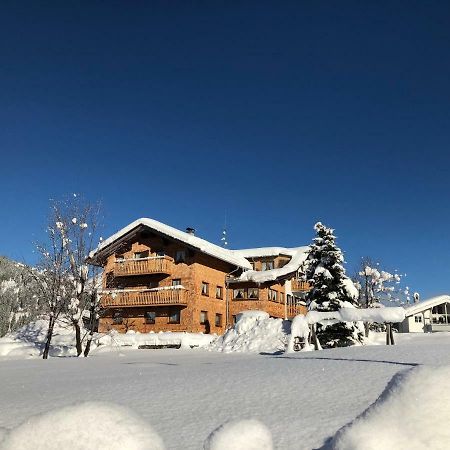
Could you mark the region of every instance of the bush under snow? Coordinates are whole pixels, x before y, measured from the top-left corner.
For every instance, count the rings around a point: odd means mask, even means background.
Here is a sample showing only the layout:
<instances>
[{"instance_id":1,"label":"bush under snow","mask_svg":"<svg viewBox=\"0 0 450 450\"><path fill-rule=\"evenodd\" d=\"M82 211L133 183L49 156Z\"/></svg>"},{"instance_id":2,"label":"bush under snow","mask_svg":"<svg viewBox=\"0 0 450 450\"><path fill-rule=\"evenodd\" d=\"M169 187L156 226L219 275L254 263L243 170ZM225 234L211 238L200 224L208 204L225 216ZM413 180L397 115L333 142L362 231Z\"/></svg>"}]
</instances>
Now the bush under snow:
<instances>
[{"instance_id":1,"label":"bush under snow","mask_svg":"<svg viewBox=\"0 0 450 450\"><path fill-rule=\"evenodd\" d=\"M226 352L274 352L285 349L287 339L287 335L284 328L289 326L290 322L285 322L281 319L270 318L268 313L262 311L254 310L252 311L245 311L237 315L237 321L233 328L229 329L223 336L218 338L210 347L211 350Z\"/></svg>"},{"instance_id":2,"label":"bush under snow","mask_svg":"<svg viewBox=\"0 0 450 450\"><path fill-rule=\"evenodd\" d=\"M417 367L399 374L394 377L376 402L352 423L337 433L330 446L336 450L368 450L409 448L407 450L420 450L424 449L445 450L449 448L450 438L450 392L448 388L448 381L450 377L450 366L438 367Z\"/></svg>"},{"instance_id":3,"label":"bush under snow","mask_svg":"<svg viewBox=\"0 0 450 450\"><path fill-rule=\"evenodd\" d=\"M248 419L246 420L238 420L225 423L212 432L204 443L204 450L273 450L272 436L270 431L266 426L256 419Z\"/></svg>"},{"instance_id":4,"label":"bush under snow","mask_svg":"<svg viewBox=\"0 0 450 450\"><path fill-rule=\"evenodd\" d=\"M110 403L92 402L88 402L65 407L29 418L21 425L3 434L3 441L0 429L0 450L59 450L63 449L80 450L163 450L165 447L159 435L145 422L130 409Z\"/></svg>"}]
</instances>

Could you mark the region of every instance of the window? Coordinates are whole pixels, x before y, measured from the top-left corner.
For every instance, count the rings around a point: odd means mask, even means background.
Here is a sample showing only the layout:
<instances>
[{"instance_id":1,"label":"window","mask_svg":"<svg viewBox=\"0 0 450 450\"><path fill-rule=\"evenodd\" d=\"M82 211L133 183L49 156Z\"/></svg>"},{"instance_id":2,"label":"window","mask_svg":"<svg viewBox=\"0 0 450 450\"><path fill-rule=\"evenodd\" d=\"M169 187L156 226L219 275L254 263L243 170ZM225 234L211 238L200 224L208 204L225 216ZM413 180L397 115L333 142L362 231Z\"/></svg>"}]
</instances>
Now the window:
<instances>
[{"instance_id":1,"label":"window","mask_svg":"<svg viewBox=\"0 0 450 450\"><path fill-rule=\"evenodd\" d=\"M268 295L270 301L272 301L276 302L277 300L277 291L274 290L269 288Z\"/></svg>"},{"instance_id":2,"label":"window","mask_svg":"<svg viewBox=\"0 0 450 450\"><path fill-rule=\"evenodd\" d=\"M113 319L113 324L122 324L123 322L123 316L121 311L116 311L118 312L114 312L112 317Z\"/></svg>"},{"instance_id":3,"label":"window","mask_svg":"<svg viewBox=\"0 0 450 450\"><path fill-rule=\"evenodd\" d=\"M207 311L201 311L200 314L200 323L201 325L205 325L208 320L208 315Z\"/></svg>"},{"instance_id":4,"label":"window","mask_svg":"<svg viewBox=\"0 0 450 450\"><path fill-rule=\"evenodd\" d=\"M249 288L248 291L248 298L251 299L258 299L259 297L259 289L257 288Z\"/></svg>"},{"instance_id":5,"label":"window","mask_svg":"<svg viewBox=\"0 0 450 450\"><path fill-rule=\"evenodd\" d=\"M274 269L274 262L272 261L263 261L261 271L270 270Z\"/></svg>"},{"instance_id":6,"label":"window","mask_svg":"<svg viewBox=\"0 0 450 450\"><path fill-rule=\"evenodd\" d=\"M172 286L180 286L181 284L181 279L173 279L172 282Z\"/></svg>"},{"instance_id":7,"label":"window","mask_svg":"<svg viewBox=\"0 0 450 450\"><path fill-rule=\"evenodd\" d=\"M175 263L182 263L186 262L186 251L184 250L177 250L175 256Z\"/></svg>"},{"instance_id":8,"label":"window","mask_svg":"<svg viewBox=\"0 0 450 450\"><path fill-rule=\"evenodd\" d=\"M179 324L180 322L180 310L175 308L169 310L169 318L168 322L171 324Z\"/></svg>"},{"instance_id":9,"label":"window","mask_svg":"<svg viewBox=\"0 0 450 450\"><path fill-rule=\"evenodd\" d=\"M223 290L222 286L216 286L216 298L219 299L223 299Z\"/></svg>"},{"instance_id":10,"label":"window","mask_svg":"<svg viewBox=\"0 0 450 450\"><path fill-rule=\"evenodd\" d=\"M162 250L160 250L156 252L156 256L160 257L164 257L165 256L165 252Z\"/></svg>"},{"instance_id":11,"label":"window","mask_svg":"<svg viewBox=\"0 0 450 450\"><path fill-rule=\"evenodd\" d=\"M139 259L148 258L149 256L149 252L148 250L146 251L136 252L134 253L134 257L135 259Z\"/></svg>"},{"instance_id":12,"label":"window","mask_svg":"<svg viewBox=\"0 0 450 450\"><path fill-rule=\"evenodd\" d=\"M209 283L203 282L202 281L201 290L201 294L207 296L209 295Z\"/></svg>"},{"instance_id":13,"label":"window","mask_svg":"<svg viewBox=\"0 0 450 450\"><path fill-rule=\"evenodd\" d=\"M215 316L215 326L217 327L221 327L222 325L222 314L217 313Z\"/></svg>"},{"instance_id":14,"label":"window","mask_svg":"<svg viewBox=\"0 0 450 450\"><path fill-rule=\"evenodd\" d=\"M156 314L154 311L147 311L144 313L145 321L148 324L155 324Z\"/></svg>"},{"instance_id":15,"label":"window","mask_svg":"<svg viewBox=\"0 0 450 450\"><path fill-rule=\"evenodd\" d=\"M415 318L415 322L417 323L421 323L422 321L422 316L418 315L416 315Z\"/></svg>"},{"instance_id":16,"label":"window","mask_svg":"<svg viewBox=\"0 0 450 450\"><path fill-rule=\"evenodd\" d=\"M234 289L233 292L233 298L236 299L244 299L245 295L245 290L243 289Z\"/></svg>"},{"instance_id":17,"label":"window","mask_svg":"<svg viewBox=\"0 0 450 450\"><path fill-rule=\"evenodd\" d=\"M125 258L123 254L118 255L116 257L116 261L117 261L121 262L125 260Z\"/></svg>"},{"instance_id":18,"label":"window","mask_svg":"<svg viewBox=\"0 0 450 450\"><path fill-rule=\"evenodd\" d=\"M153 289L158 287L159 285L159 283L155 281L152 281L148 283L148 288Z\"/></svg>"},{"instance_id":19,"label":"window","mask_svg":"<svg viewBox=\"0 0 450 450\"><path fill-rule=\"evenodd\" d=\"M233 324L236 324L237 320L237 316L236 315L232 315Z\"/></svg>"}]
</instances>

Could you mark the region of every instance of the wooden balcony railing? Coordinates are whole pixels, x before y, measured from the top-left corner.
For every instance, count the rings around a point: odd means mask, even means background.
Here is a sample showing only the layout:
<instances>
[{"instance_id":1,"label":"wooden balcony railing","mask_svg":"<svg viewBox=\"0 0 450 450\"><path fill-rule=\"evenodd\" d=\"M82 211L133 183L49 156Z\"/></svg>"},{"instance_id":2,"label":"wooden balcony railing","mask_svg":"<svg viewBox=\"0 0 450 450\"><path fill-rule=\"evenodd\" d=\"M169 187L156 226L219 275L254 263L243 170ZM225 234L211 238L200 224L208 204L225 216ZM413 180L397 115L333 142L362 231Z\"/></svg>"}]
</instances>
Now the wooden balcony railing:
<instances>
[{"instance_id":1,"label":"wooden balcony railing","mask_svg":"<svg viewBox=\"0 0 450 450\"><path fill-rule=\"evenodd\" d=\"M101 299L101 305L104 307L109 307L114 306L121 307L134 306L183 305L187 305L187 297L185 289L160 289L162 290L148 291L118 291L102 294Z\"/></svg>"},{"instance_id":2,"label":"wooden balcony railing","mask_svg":"<svg viewBox=\"0 0 450 450\"><path fill-rule=\"evenodd\" d=\"M306 314L307 310L305 306L297 306L287 304L287 316L288 318L292 318L300 314Z\"/></svg>"},{"instance_id":3,"label":"wooden balcony railing","mask_svg":"<svg viewBox=\"0 0 450 450\"><path fill-rule=\"evenodd\" d=\"M165 256L158 257L154 257L138 259L132 259L116 260L114 267L114 276L122 276L141 275L157 273L162 273L167 274L171 272L173 262L172 258Z\"/></svg>"},{"instance_id":4,"label":"wooden balcony railing","mask_svg":"<svg viewBox=\"0 0 450 450\"><path fill-rule=\"evenodd\" d=\"M306 291L310 288L308 283L304 281L294 278L292 279L291 280L291 287L292 291L296 292L301 291Z\"/></svg>"}]
</instances>

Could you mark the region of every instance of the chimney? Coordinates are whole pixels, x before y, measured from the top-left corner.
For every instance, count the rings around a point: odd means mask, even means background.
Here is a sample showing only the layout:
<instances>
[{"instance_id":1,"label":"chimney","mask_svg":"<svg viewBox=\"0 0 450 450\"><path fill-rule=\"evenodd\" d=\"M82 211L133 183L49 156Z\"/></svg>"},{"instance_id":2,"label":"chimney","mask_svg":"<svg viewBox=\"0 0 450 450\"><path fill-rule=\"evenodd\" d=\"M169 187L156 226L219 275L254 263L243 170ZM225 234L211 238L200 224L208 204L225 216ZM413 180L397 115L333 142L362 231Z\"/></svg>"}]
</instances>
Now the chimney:
<instances>
[{"instance_id":1,"label":"chimney","mask_svg":"<svg viewBox=\"0 0 450 450\"><path fill-rule=\"evenodd\" d=\"M196 231L195 229L191 227L187 227L186 229L186 233L193 236L195 235L195 231Z\"/></svg>"}]
</instances>

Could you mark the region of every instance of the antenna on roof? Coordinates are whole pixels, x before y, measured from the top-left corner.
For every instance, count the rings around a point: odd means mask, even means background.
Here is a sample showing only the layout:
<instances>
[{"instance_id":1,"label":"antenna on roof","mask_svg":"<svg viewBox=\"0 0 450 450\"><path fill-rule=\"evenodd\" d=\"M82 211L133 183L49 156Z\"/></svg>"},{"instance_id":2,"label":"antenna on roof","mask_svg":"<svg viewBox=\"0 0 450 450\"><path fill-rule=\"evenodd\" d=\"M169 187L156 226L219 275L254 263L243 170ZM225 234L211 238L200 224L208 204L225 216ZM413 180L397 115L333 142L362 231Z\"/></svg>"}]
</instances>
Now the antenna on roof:
<instances>
[{"instance_id":1,"label":"antenna on roof","mask_svg":"<svg viewBox=\"0 0 450 450\"><path fill-rule=\"evenodd\" d=\"M227 220L226 211L225 213L225 217L224 224L222 232L222 235L220 239L222 247L225 248L227 248L228 244L227 239Z\"/></svg>"}]
</instances>

